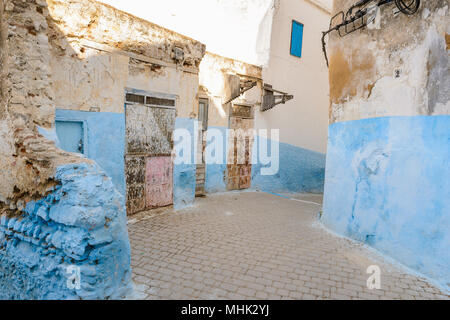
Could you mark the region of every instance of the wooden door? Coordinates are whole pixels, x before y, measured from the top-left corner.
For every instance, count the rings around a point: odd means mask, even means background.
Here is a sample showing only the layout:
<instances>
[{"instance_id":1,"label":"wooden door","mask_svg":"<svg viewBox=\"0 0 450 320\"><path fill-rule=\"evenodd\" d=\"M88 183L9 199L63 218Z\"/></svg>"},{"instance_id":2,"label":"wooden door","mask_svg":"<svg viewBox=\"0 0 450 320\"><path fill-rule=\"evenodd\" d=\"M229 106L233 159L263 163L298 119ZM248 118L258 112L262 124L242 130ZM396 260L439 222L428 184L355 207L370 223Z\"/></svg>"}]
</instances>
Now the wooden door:
<instances>
[{"instance_id":1,"label":"wooden door","mask_svg":"<svg viewBox=\"0 0 450 320\"><path fill-rule=\"evenodd\" d=\"M231 116L230 119L230 129L239 131L240 129L243 134L237 134L236 136L232 136L228 142L228 159L233 159L233 162L227 164L227 190L238 190L250 188L251 184L251 173L252 171L251 156L254 139L253 134L250 130L253 129L254 120L238 117Z\"/></svg>"}]
</instances>

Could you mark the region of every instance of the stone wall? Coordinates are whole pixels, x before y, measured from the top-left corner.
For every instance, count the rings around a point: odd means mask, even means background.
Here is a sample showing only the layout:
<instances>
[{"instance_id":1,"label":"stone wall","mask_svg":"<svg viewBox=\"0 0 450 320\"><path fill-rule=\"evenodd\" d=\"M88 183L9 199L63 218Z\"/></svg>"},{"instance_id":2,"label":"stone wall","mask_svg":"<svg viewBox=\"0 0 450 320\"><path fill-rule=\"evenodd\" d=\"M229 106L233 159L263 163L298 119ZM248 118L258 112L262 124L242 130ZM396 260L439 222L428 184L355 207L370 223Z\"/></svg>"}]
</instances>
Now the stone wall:
<instances>
[{"instance_id":1,"label":"stone wall","mask_svg":"<svg viewBox=\"0 0 450 320\"><path fill-rule=\"evenodd\" d=\"M139 141L145 144L152 142L156 145L161 141L165 141L169 149L159 150L145 150L147 155L170 155L173 144L172 140L173 124L163 133L157 128L165 126L164 118L150 119L146 126L137 123L138 131L132 129L129 125L132 121L125 122L125 92L131 92L161 96L169 96L176 100L176 118L192 121L196 115L198 86L198 68L206 47L201 43L106 5L92 1L48 1L51 18L51 66L52 82L58 118L63 121L82 121L86 128L86 156L96 161L113 179L115 185L123 195L131 195L127 199L129 214L145 209L143 203L144 177L140 176L145 170L145 159L137 160L136 156L130 155L135 161L126 175L123 158L128 154L139 153L139 147L126 149L125 141ZM182 192L182 185L178 189L183 195L184 200L189 188ZM178 193L174 192L174 199L177 204ZM180 179L175 169L174 180ZM132 204L136 196L138 205ZM125 138L119 138L124 136L126 129L128 133Z\"/></svg>"},{"instance_id":2,"label":"stone wall","mask_svg":"<svg viewBox=\"0 0 450 320\"><path fill-rule=\"evenodd\" d=\"M449 171L450 147L450 79L448 37L450 30L448 1L422 1L419 11L414 15L394 14L394 3L383 6L375 25L340 39L336 33L330 35L329 45L330 69L330 119L323 214L323 222L335 231L366 243L391 256L411 268L429 277L445 288L450 288L450 233ZM346 10L353 1L337 0L334 11Z\"/></svg>"},{"instance_id":3,"label":"stone wall","mask_svg":"<svg viewBox=\"0 0 450 320\"><path fill-rule=\"evenodd\" d=\"M0 182L0 299L93 299L120 298L129 293L131 280L130 253L123 197L117 192L110 179L98 165L80 155L65 152L55 147L54 115L57 107L53 81L51 60L53 52L62 49L54 46L57 41L64 41L65 37L55 25L46 0L1 0L1 22L0 45L2 61L0 127ZM75 5L78 1L71 1L65 4Z\"/></svg>"}]
</instances>

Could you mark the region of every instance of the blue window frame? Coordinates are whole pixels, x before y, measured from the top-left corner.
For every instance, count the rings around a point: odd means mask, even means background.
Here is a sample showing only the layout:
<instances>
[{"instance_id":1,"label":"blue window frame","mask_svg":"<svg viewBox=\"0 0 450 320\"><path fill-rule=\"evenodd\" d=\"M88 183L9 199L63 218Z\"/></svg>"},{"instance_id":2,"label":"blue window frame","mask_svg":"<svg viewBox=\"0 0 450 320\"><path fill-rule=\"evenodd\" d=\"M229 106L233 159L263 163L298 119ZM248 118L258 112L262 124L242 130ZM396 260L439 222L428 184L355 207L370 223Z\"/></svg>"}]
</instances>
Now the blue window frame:
<instances>
[{"instance_id":1,"label":"blue window frame","mask_svg":"<svg viewBox=\"0 0 450 320\"><path fill-rule=\"evenodd\" d=\"M301 58L302 54L302 50L303 32L304 25L294 20L292 22L291 37L291 41L290 54L297 57Z\"/></svg>"}]
</instances>

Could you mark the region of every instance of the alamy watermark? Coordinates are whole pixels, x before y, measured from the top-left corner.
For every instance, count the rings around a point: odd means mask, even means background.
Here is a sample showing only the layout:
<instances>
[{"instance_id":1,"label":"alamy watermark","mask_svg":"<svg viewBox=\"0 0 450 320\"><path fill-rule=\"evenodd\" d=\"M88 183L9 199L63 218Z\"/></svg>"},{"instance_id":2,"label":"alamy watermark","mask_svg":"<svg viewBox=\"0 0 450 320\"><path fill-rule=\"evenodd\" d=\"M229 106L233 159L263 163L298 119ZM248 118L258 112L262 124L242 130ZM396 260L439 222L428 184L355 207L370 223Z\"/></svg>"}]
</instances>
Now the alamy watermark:
<instances>
[{"instance_id":1,"label":"alamy watermark","mask_svg":"<svg viewBox=\"0 0 450 320\"><path fill-rule=\"evenodd\" d=\"M368 277L367 282L367 288L371 290L376 289L378 290L381 289L381 270L379 266L375 265L372 265L367 268L366 273L371 275Z\"/></svg>"},{"instance_id":2,"label":"alamy watermark","mask_svg":"<svg viewBox=\"0 0 450 320\"><path fill-rule=\"evenodd\" d=\"M68 289L73 290L80 290L81 288L81 274L80 267L75 265L69 265L66 269L66 274L68 275L66 284Z\"/></svg>"},{"instance_id":3,"label":"alamy watermark","mask_svg":"<svg viewBox=\"0 0 450 320\"><path fill-rule=\"evenodd\" d=\"M261 166L260 175L274 175L278 173L279 169L279 129L261 129L257 130L253 129L230 129L222 130L215 128L210 128L204 132L201 140L205 142L205 148L202 154L204 163L208 165L213 164L249 164ZM182 128L174 130L173 136L175 153L174 165L189 164L199 164L198 150L196 148L202 147L202 144L196 143L200 141L198 130L194 129L194 135L189 130Z\"/></svg>"}]
</instances>

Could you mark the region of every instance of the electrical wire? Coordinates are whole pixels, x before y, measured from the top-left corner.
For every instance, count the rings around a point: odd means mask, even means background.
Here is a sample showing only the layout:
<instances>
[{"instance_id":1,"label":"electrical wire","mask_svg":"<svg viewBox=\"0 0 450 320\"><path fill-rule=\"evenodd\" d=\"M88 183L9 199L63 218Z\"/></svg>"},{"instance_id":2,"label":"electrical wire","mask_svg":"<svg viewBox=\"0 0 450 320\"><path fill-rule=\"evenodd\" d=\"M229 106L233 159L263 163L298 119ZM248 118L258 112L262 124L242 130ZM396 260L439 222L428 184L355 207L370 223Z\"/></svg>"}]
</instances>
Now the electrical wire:
<instances>
[{"instance_id":1,"label":"electrical wire","mask_svg":"<svg viewBox=\"0 0 450 320\"><path fill-rule=\"evenodd\" d=\"M409 4L406 4L407 0L395 0L395 3L399 10L403 13L407 15L411 15L415 14L418 10L420 6L420 0L408 0Z\"/></svg>"},{"instance_id":2,"label":"electrical wire","mask_svg":"<svg viewBox=\"0 0 450 320\"><path fill-rule=\"evenodd\" d=\"M325 37L330 33L334 31L338 32L340 37L345 36L355 31L367 26L368 20L363 18L370 13L368 5L377 0L360 0L350 7L345 14L341 11L331 18L330 25L330 29L322 33L322 48L325 58L327 66L329 65L326 49L326 42ZM380 7L394 2L400 12L406 15L412 15L416 13L420 7L421 1L419 0L378 0L376 6ZM333 20L340 15L341 17L341 23L332 27ZM341 34L341 28L345 28L344 34ZM359 25L355 26L355 22L360 21ZM346 30L348 25L350 25L350 30ZM356 9L358 9L356 12L352 12Z\"/></svg>"}]
</instances>

